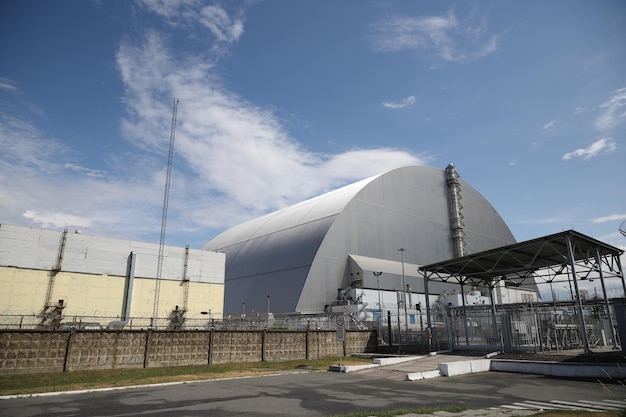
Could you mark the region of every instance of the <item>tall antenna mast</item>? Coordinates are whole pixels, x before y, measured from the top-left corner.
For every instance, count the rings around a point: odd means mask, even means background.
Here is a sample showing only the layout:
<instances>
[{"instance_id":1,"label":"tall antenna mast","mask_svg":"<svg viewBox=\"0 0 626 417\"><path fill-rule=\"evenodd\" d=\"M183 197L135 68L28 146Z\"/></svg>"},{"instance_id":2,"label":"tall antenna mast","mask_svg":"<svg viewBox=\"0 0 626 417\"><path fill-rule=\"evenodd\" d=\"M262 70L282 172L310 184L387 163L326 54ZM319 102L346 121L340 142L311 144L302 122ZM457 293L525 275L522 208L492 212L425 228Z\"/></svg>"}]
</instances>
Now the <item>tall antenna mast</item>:
<instances>
[{"instance_id":1,"label":"tall antenna mast","mask_svg":"<svg viewBox=\"0 0 626 417\"><path fill-rule=\"evenodd\" d=\"M158 256L157 269L155 285L155 292L152 319L152 327L156 329L158 316L160 290L160 286L162 274L164 251L167 217L169 194L170 187L172 166L174 147L176 123L178 99L174 98L169 148L166 179L164 195L160 240Z\"/></svg>"}]
</instances>

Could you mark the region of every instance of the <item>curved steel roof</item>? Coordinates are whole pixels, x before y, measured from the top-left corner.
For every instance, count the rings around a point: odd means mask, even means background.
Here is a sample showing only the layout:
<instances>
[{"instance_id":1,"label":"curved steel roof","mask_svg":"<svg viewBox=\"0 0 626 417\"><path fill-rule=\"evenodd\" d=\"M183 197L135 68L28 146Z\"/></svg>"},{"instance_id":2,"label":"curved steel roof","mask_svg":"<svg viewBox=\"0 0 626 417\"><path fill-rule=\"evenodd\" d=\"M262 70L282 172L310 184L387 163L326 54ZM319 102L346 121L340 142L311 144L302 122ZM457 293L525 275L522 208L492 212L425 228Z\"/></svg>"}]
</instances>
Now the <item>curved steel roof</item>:
<instances>
[{"instance_id":1,"label":"curved steel roof","mask_svg":"<svg viewBox=\"0 0 626 417\"><path fill-rule=\"evenodd\" d=\"M399 247L407 248L403 260L408 264L426 264L453 257L455 249L451 236L448 189L445 171L434 167L415 166L395 169L255 219L226 231L205 245L204 249L226 252L225 314L236 314L243 311L302 312L318 312L335 299L338 288L344 288L348 283L348 256L352 255L400 261ZM460 179L463 197L465 232L469 253L493 248L516 242L509 229L489 202L470 185Z\"/></svg>"},{"instance_id":2,"label":"curved steel roof","mask_svg":"<svg viewBox=\"0 0 626 417\"><path fill-rule=\"evenodd\" d=\"M310 199L251 220L234 227L217 236L204 247L205 250L216 248L223 250L238 241L258 239L268 235L302 225L330 218L339 214L356 194L371 181L383 174L379 174ZM329 224L326 220L319 224Z\"/></svg>"}]
</instances>

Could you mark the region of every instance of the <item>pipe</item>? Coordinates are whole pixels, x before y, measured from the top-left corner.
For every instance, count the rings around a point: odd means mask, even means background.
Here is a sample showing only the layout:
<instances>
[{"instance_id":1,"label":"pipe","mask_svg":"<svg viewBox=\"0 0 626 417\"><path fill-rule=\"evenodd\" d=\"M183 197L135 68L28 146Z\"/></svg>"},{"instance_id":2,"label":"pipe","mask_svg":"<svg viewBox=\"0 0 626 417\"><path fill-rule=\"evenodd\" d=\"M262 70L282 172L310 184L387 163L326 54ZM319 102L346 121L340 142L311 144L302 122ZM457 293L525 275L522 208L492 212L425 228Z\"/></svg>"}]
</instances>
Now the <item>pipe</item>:
<instances>
[{"instance_id":1,"label":"pipe","mask_svg":"<svg viewBox=\"0 0 626 417\"><path fill-rule=\"evenodd\" d=\"M121 320L117 321L113 321L108 324L107 328L122 328L128 324L130 319L130 314L135 273L136 257L136 253L131 251L128 258L128 263L124 295L124 303L122 307Z\"/></svg>"},{"instance_id":2,"label":"pipe","mask_svg":"<svg viewBox=\"0 0 626 417\"><path fill-rule=\"evenodd\" d=\"M465 237L462 209L463 208L460 201L462 199L459 179L460 177L454 165L451 162L446 168L446 182L448 186L449 196L449 202L451 237L454 242L457 257L461 257L467 255L467 251Z\"/></svg>"}]
</instances>

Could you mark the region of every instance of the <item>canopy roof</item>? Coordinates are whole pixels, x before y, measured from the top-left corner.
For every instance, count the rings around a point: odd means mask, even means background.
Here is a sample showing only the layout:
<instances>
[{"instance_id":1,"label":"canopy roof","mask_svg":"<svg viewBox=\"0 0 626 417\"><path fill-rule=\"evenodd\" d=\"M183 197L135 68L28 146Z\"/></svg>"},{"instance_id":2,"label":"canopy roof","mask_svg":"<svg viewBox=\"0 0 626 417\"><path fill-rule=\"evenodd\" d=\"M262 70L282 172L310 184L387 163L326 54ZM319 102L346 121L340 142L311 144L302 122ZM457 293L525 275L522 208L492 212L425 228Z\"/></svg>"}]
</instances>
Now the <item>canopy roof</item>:
<instances>
[{"instance_id":1,"label":"canopy roof","mask_svg":"<svg viewBox=\"0 0 626 417\"><path fill-rule=\"evenodd\" d=\"M496 282L500 280L509 280L517 284L522 283L524 279L530 276L544 276L553 277L573 268L584 279L593 272L613 273L617 276L622 276L621 266L618 258L624 251L618 248L572 230L558 233L464 256L423 266L419 268L428 280L447 281L452 278L460 283L482 284Z\"/></svg>"}]
</instances>

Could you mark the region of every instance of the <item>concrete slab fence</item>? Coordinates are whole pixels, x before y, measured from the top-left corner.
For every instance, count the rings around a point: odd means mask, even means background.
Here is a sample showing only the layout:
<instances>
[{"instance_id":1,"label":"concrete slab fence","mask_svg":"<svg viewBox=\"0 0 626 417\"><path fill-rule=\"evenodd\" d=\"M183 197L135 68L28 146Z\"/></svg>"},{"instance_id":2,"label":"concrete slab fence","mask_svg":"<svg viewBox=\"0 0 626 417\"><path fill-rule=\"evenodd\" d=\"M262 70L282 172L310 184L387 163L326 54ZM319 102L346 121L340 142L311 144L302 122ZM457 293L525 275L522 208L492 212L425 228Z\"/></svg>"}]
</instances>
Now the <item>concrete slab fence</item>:
<instances>
[{"instance_id":1,"label":"concrete slab fence","mask_svg":"<svg viewBox=\"0 0 626 417\"><path fill-rule=\"evenodd\" d=\"M347 331L345 342L337 342L335 331L232 331L218 330L196 331L154 331L148 330L126 331L105 331L81 330L69 331L1 330L0 335L0 372L4 374L16 374L86 370L222 364L229 363L316 359L365 352L374 352L376 348L376 333L371 331Z\"/></svg>"}]
</instances>

